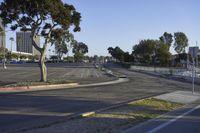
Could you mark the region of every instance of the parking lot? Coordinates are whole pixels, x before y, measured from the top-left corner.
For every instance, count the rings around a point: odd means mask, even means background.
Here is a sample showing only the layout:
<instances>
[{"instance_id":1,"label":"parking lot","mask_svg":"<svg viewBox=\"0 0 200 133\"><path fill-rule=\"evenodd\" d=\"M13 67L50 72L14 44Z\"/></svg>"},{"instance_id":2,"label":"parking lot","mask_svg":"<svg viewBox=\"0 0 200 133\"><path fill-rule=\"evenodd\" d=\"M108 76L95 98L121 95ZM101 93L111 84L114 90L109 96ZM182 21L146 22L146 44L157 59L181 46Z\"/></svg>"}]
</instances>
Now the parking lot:
<instances>
[{"instance_id":1,"label":"parking lot","mask_svg":"<svg viewBox=\"0 0 200 133\"><path fill-rule=\"evenodd\" d=\"M113 80L114 78L107 75L106 74L106 73L97 69L92 65L94 64L76 64L58 63L60 64L55 63L53 64L47 64L48 78L50 80L67 80L76 82L81 83L90 83L106 81ZM19 82L30 81L38 81L40 78L40 71L38 66L35 62L35 64L23 64L7 65L7 69L0 68L0 85L2 85Z\"/></svg>"}]
</instances>

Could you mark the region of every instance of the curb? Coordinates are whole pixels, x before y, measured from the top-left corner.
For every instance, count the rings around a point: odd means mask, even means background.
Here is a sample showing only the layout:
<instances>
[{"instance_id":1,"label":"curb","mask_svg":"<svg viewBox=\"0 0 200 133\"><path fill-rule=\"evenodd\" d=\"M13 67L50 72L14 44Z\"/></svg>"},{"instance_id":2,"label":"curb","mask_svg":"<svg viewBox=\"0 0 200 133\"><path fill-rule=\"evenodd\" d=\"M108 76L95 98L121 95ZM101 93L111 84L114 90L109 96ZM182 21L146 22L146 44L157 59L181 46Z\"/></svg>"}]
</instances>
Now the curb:
<instances>
[{"instance_id":1,"label":"curb","mask_svg":"<svg viewBox=\"0 0 200 133\"><path fill-rule=\"evenodd\" d=\"M119 83L128 82L129 80L126 76L119 73L114 72L114 74L111 70L111 73L110 73L105 70L107 74L117 78L117 80L110 81L97 83L85 84L80 85L79 83L75 83L61 84L44 85L32 86L28 86L12 87L0 87L0 93L9 93L22 92L35 91L48 90L52 90L68 88L86 87L98 86L114 84Z\"/></svg>"},{"instance_id":2,"label":"curb","mask_svg":"<svg viewBox=\"0 0 200 133\"><path fill-rule=\"evenodd\" d=\"M138 100L142 100L155 97L156 96L168 93L170 92L165 92L163 93L155 94L151 96L147 96L140 98L133 99L126 101L116 104L113 105L108 107L103 108L88 112L82 113L79 115L75 117L87 117L95 114L101 112L111 109L115 108L120 107L131 102L138 101Z\"/></svg>"},{"instance_id":3,"label":"curb","mask_svg":"<svg viewBox=\"0 0 200 133\"><path fill-rule=\"evenodd\" d=\"M100 86L114 84L126 82L130 81L129 80L128 78L118 78L117 80L104 82L99 83L85 84L81 85L77 83L62 84L48 85L32 86L28 86L16 87L0 88L0 93L8 93L25 92L34 91L51 90L61 89L70 88L85 87Z\"/></svg>"},{"instance_id":4,"label":"curb","mask_svg":"<svg viewBox=\"0 0 200 133\"><path fill-rule=\"evenodd\" d=\"M63 89L61 88L66 88L75 87L79 85L78 83L70 83L68 84L60 84L46 85L30 86L13 87L4 87L0 88L0 93L4 93L15 92L23 92L30 91L45 90L51 90L56 88L54 87L58 88Z\"/></svg>"}]
</instances>

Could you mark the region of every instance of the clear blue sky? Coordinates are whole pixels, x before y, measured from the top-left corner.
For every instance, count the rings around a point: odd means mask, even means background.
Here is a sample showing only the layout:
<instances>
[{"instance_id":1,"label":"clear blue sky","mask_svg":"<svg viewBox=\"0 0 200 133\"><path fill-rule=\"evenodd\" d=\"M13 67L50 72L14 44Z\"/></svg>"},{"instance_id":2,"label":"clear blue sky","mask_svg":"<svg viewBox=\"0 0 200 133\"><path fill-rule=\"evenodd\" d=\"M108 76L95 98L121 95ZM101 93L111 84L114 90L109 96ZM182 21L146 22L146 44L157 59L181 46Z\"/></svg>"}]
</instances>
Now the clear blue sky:
<instances>
[{"instance_id":1,"label":"clear blue sky","mask_svg":"<svg viewBox=\"0 0 200 133\"><path fill-rule=\"evenodd\" d=\"M190 46L194 46L196 41L198 41L200 47L200 0L64 0L64 2L69 4L73 4L77 10L81 13L82 17L81 27L82 29L80 33L74 33L76 40L84 42L89 46L89 55L108 55L107 48L110 46L114 47L118 46L124 50L131 52L132 46L138 43L142 39L158 39L165 31L172 33L179 31L186 33L189 39ZM8 48L9 47L10 41L7 41ZM6 40L10 40L9 39L8 35Z\"/></svg>"}]
</instances>

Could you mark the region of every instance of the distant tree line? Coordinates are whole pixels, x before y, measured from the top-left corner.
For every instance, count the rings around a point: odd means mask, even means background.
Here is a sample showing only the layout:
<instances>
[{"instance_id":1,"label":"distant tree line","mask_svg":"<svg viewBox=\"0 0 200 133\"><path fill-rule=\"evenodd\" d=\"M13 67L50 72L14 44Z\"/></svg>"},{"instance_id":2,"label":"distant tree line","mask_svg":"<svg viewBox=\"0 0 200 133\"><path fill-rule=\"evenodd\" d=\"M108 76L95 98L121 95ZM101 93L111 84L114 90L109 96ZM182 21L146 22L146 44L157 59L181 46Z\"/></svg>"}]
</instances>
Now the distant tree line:
<instances>
[{"instance_id":1,"label":"distant tree line","mask_svg":"<svg viewBox=\"0 0 200 133\"><path fill-rule=\"evenodd\" d=\"M131 55L129 52L125 52L121 49L118 47L113 48L111 47L108 48L108 53L110 54L116 59L121 62L132 62L136 64L147 65L153 65L168 66L172 64L172 55L170 52L170 48L172 47L172 43L173 43L173 47L176 52L177 52L177 56L173 57L176 59L174 59L177 64L180 63L181 60L186 60L187 58L187 54L185 53L185 49L188 45L188 39L184 32L175 32L173 36L171 33L164 32L164 34L158 39L146 39L142 40L137 44L133 46Z\"/></svg>"}]
</instances>

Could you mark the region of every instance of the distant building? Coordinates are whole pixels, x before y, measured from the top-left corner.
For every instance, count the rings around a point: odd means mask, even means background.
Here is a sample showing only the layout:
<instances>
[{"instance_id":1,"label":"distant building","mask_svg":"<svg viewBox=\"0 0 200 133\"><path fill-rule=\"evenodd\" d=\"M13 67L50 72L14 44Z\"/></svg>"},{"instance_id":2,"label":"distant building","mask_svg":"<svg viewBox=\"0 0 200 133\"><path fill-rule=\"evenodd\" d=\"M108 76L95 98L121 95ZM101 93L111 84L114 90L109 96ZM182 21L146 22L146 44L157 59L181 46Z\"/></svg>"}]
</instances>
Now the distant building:
<instances>
[{"instance_id":1,"label":"distant building","mask_svg":"<svg viewBox=\"0 0 200 133\"><path fill-rule=\"evenodd\" d=\"M5 28L2 23L2 20L0 18L0 29L4 30L2 31L0 31L0 47L3 47L1 46L6 47L6 43L5 39L6 41L5 36Z\"/></svg>"},{"instance_id":2,"label":"distant building","mask_svg":"<svg viewBox=\"0 0 200 133\"><path fill-rule=\"evenodd\" d=\"M200 55L200 50L198 46L194 46L196 47L189 47L189 51L187 52L195 59L194 63L195 61L195 66L199 67L198 66L199 62L199 59L198 59ZM189 59L188 58L188 60L189 60Z\"/></svg>"},{"instance_id":3,"label":"distant building","mask_svg":"<svg viewBox=\"0 0 200 133\"><path fill-rule=\"evenodd\" d=\"M16 34L17 50L18 52L31 53L33 55L39 55L39 53L34 47L32 44L33 42L31 35L31 32L29 31L24 32L20 31L21 32L17 32ZM37 36L36 41L36 42L39 46L40 42L40 38L41 37Z\"/></svg>"},{"instance_id":4,"label":"distant building","mask_svg":"<svg viewBox=\"0 0 200 133\"><path fill-rule=\"evenodd\" d=\"M191 56L195 58L196 57L199 55L200 55L200 50L198 46L194 46L196 47L189 47L189 51L188 52Z\"/></svg>"}]
</instances>

